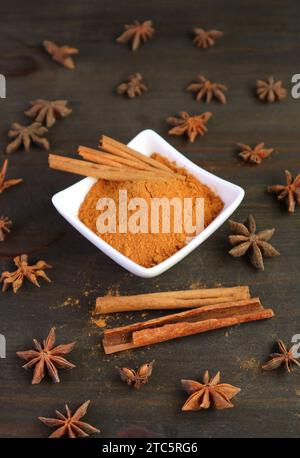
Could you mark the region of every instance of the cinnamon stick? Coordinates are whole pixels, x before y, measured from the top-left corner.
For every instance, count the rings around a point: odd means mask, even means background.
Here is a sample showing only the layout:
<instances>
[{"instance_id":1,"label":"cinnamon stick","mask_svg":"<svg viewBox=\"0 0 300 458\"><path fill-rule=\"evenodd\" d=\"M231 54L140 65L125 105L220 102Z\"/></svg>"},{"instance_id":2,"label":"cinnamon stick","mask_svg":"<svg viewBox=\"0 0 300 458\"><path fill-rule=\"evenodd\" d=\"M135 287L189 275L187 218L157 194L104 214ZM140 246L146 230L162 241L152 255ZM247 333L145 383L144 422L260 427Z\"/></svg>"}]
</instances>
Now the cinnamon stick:
<instances>
[{"instance_id":1,"label":"cinnamon stick","mask_svg":"<svg viewBox=\"0 0 300 458\"><path fill-rule=\"evenodd\" d=\"M160 318L150 320L123 327L116 328L104 331L103 345L105 353L108 354L149 345L176 338L204 332L250 321L255 321L270 318L274 316L272 309L264 309L258 298L244 300L220 304L214 304Z\"/></svg>"},{"instance_id":2,"label":"cinnamon stick","mask_svg":"<svg viewBox=\"0 0 300 458\"><path fill-rule=\"evenodd\" d=\"M235 287L230 287L174 291L124 296L105 296L97 298L94 314L103 314L119 312L125 312L150 309L169 309L192 308L213 304L221 303L250 298L249 286L237 286Z\"/></svg>"},{"instance_id":3,"label":"cinnamon stick","mask_svg":"<svg viewBox=\"0 0 300 458\"><path fill-rule=\"evenodd\" d=\"M153 180L155 181L166 180L166 176L157 172L132 170L124 167L117 168L104 165L97 164L93 162L84 161L52 154L49 154L49 166L54 169L81 175L93 177L101 179L116 181L136 181L140 180L144 181ZM186 178L180 175L179 174L179 177Z\"/></svg>"},{"instance_id":4,"label":"cinnamon stick","mask_svg":"<svg viewBox=\"0 0 300 458\"><path fill-rule=\"evenodd\" d=\"M99 142L99 146L104 150L110 153L112 153L128 159L137 159L150 165L156 168L163 170L172 171L169 167L154 159L150 157L148 157L137 151L107 136L101 135Z\"/></svg>"}]
</instances>

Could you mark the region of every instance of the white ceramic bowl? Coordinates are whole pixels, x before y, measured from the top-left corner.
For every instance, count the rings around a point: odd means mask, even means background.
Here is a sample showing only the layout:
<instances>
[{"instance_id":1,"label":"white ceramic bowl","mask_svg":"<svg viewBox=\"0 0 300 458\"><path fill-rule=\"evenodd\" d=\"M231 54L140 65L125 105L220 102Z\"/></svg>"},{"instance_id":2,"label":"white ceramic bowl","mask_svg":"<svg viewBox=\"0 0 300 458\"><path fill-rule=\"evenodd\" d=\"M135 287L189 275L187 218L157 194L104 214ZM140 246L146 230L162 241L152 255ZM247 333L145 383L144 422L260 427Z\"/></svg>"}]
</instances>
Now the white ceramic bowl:
<instances>
[{"instance_id":1,"label":"white ceramic bowl","mask_svg":"<svg viewBox=\"0 0 300 458\"><path fill-rule=\"evenodd\" d=\"M186 245L173 255L164 261L154 267L146 268L139 265L115 249L99 237L81 222L78 217L79 208L87 193L96 180L91 177L86 178L58 193L53 196L52 201L59 213L74 227L85 237L99 249L124 268L134 274L141 277L148 278L154 277L164 272L176 264L201 244L221 226L230 216L236 209L244 197L244 190L240 187L222 179L206 171L193 163L175 149L160 136L152 130L144 130L137 135L128 145L149 157L155 151L170 160L175 161L177 165L185 168L202 182L207 185L221 197L224 203L224 208L216 218L199 234Z\"/></svg>"}]
</instances>

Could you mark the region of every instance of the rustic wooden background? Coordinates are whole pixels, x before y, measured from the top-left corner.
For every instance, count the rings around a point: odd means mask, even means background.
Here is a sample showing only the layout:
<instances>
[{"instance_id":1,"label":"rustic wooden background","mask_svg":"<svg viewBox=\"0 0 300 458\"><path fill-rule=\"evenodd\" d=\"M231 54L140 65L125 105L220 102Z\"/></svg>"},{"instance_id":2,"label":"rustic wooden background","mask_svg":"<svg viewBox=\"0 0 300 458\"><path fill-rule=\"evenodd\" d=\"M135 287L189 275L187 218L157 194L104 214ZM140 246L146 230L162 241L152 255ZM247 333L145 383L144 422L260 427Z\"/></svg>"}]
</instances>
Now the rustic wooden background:
<instances>
[{"instance_id":1,"label":"rustic wooden background","mask_svg":"<svg viewBox=\"0 0 300 458\"><path fill-rule=\"evenodd\" d=\"M16 296L10 291L0 296L0 332L6 336L8 358L0 360L0 437L46 437L50 431L36 420L39 415L50 416L67 402L73 407L88 399L93 400L86 419L102 430L101 437L148 436L153 437L295 437L300 433L300 372L289 375L283 372L262 373L259 367L266 359L277 336L289 342L293 335L300 332L299 272L300 260L300 208L291 216L265 190L267 185L283 181L284 168L298 174L300 167L300 101L289 96L283 103L267 105L260 103L254 96L255 80L272 74L283 81L290 94L292 74L299 73L300 3L296 0L227 0L178 1L156 0L152 2L109 0L39 2L35 0L5 2L0 0L0 70L7 78L7 99L0 99L1 117L1 162L5 157L6 134L12 121L29 122L23 114L30 100L37 98L68 99L75 113L56 123L49 133L52 151L72 154L78 144L95 146L101 132L126 142L143 129L152 128L193 161L208 170L243 187L246 191L245 199L234 216L240 221L253 212L261 229L277 227L273 242L282 256L266 261L266 272L257 273L245 259L233 259L227 253L228 228L226 224L189 256L168 272L151 280L140 279L126 272L94 247L62 219L51 204L51 195L77 181L78 177L47 169L47 153L34 146L28 154L20 150L10 157L9 177L24 177L24 183L0 195L0 213L9 215L14 221L12 233L0 247L0 270L13 269L12 257L23 252L29 253L33 262L43 258L53 265L50 284L42 283L40 290L27 282ZM265 322L253 323L168 342L160 345L106 357L101 349L101 330L90 321L96 296L112 291L124 294L215 285L249 284L254 295L259 295L265 305L274 309L276 317ZM70 359L78 368L61 372L61 384L53 385L48 379L38 386L30 386L32 372L25 372L14 352L31 347L31 338L43 338L54 324L57 328L58 342L78 341ZM200 379L207 368L213 374L221 369L223 380L243 388L232 410L184 413L180 409L186 397L180 386L180 378ZM184 139L168 136L165 118L182 110L196 114L208 109L213 112L208 134L191 145ZM200 73L229 86L228 105L197 103L185 87ZM133 54L128 47L114 43L124 24L135 20L152 19L157 30L156 37ZM135 366L153 359L157 360L151 383L140 391L134 391L118 380L115 365ZM55 64L40 46L44 38L80 48L76 71L69 71ZM248 166L237 158L236 142L255 144L262 141L277 151L259 167ZM114 95L115 86L136 70L144 75L149 91L139 99L131 100ZM192 45L191 32L195 26L224 30L224 36L213 49L204 52ZM127 324L141 319L141 314L125 314L107 318L107 326Z\"/></svg>"}]
</instances>

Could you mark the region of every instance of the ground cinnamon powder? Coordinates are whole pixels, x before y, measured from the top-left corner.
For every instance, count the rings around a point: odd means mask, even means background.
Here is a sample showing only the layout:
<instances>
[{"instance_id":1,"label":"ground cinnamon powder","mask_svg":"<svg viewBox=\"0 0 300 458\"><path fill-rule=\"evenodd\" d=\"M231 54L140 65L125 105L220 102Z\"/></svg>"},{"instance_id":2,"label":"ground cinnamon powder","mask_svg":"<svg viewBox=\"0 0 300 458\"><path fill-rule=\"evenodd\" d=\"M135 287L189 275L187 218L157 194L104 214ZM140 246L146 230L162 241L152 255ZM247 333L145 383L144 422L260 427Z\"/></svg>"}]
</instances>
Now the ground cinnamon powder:
<instances>
[{"instance_id":1,"label":"ground cinnamon powder","mask_svg":"<svg viewBox=\"0 0 300 458\"><path fill-rule=\"evenodd\" d=\"M117 250L141 266L150 267L160 263L175 253L187 243L187 233L174 233L171 214L171 233L133 233L129 232L123 233L118 233L118 217L116 233L107 233L101 234L97 231L96 222L101 211L96 209L96 204L101 197L108 197L113 199L118 206L119 196L119 190L127 190L128 200L137 197L145 199L150 210L150 200L154 197L161 198L166 197L170 199L177 197L183 199L187 197L192 198L194 203L196 198L204 198L204 224L205 228L219 214L223 207L223 201L211 189L199 181L185 170L176 166L157 154L152 154L154 158L166 164L174 170L186 176L185 182L174 178L168 181L125 181L121 182L115 181L98 180L92 187L86 196L79 210L79 219L89 228ZM195 222L195 205L193 204L193 219Z\"/></svg>"}]
</instances>

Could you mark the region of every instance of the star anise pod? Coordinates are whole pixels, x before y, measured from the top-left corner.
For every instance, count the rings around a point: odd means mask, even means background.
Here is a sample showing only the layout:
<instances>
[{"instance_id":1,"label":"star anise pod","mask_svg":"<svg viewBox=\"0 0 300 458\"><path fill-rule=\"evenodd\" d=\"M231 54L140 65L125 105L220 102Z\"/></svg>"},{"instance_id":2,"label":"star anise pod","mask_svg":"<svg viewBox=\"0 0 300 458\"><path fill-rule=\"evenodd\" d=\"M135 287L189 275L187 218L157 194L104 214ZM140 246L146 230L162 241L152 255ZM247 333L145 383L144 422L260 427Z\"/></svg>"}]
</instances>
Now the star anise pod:
<instances>
[{"instance_id":1,"label":"star anise pod","mask_svg":"<svg viewBox=\"0 0 300 458\"><path fill-rule=\"evenodd\" d=\"M183 388L190 396L184 404L182 408L183 411L192 411L196 410L207 409L212 405L217 409L221 410L222 409L235 407L230 400L238 393L240 392L240 388L234 386L229 384L220 383L220 371L211 379L210 379L208 370L206 371L202 383L192 380L181 380Z\"/></svg>"},{"instance_id":2,"label":"star anise pod","mask_svg":"<svg viewBox=\"0 0 300 458\"><path fill-rule=\"evenodd\" d=\"M120 368L117 368L122 381L126 382L129 385L135 388L139 389L143 385L147 383L152 373L153 368L154 360L152 362L143 364L136 370L129 368L124 367Z\"/></svg>"},{"instance_id":3,"label":"star anise pod","mask_svg":"<svg viewBox=\"0 0 300 458\"><path fill-rule=\"evenodd\" d=\"M71 47L67 45L62 46L58 46L55 42L48 40L44 40L43 45L46 51L51 55L52 59L60 64L66 68L69 69L73 70L75 68L75 64L73 59L71 56L80 52L77 48Z\"/></svg>"},{"instance_id":4,"label":"star anise pod","mask_svg":"<svg viewBox=\"0 0 300 458\"><path fill-rule=\"evenodd\" d=\"M265 364L262 367L263 370L270 371L278 368L282 365L284 365L287 371L291 372L294 364L300 367L300 363L294 355L294 345L288 351L286 346L282 340L278 340L279 353L274 353L270 355L270 360Z\"/></svg>"},{"instance_id":5,"label":"star anise pod","mask_svg":"<svg viewBox=\"0 0 300 458\"><path fill-rule=\"evenodd\" d=\"M51 128L56 121L56 119L65 117L72 113L71 109L67 107L67 100L60 100L50 101L42 99L37 99L30 102L31 107L29 110L25 111L25 115L34 118L36 122L44 123L47 128Z\"/></svg>"},{"instance_id":6,"label":"star anise pod","mask_svg":"<svg viewBox=\"0 0 300 458\"><path fill-rule=\"evenodd\" d=\"M267 190L268 192L277 194L277 200L285 200L288 211L292 213L295 211L296 204L300 207L300 172L294 179L291 173L287 170L285 170L286 180L286 185L273 185L268 187Z\"/></svg>"},{"instance_id":7,"label":"star anise pod","mask_svg":"<svg viewBox=\"0 0 300 458\"><path fill-rule=\"evenodd\" d=\"M262 161L273 153L274 149L270 148L268 149L264 147L264 143L260 143L258 144L253 148L252 148L248 145L240 143L238 143L238 147L242 149L242 150L239 154L239 155L245 162L249 162L255 164L261 164Z\"/></svg>"},{"instance_id":8,"label":"star anise pod","mask_svg":"<svg viewBox=\"0 0 300 458\"><path fill-rule=\"evenodd\" d=\"M75 365L66 360L63 356L71 352L73 349L76 342L74 342L67 344L62 344L54 347L56 338L55 333L55 328L52 327L46 339L41 343L35 339L33 339L35 349L24 351L20 351L16 353L19 358L29 361L22 367L25 369L34 368L34 372L32 382L32 384L39 384L45 376L45 369L47 370L53 382L58 383L60 382L57 369L71 369L75 367Z\"/></svg>"},{"instance_id":9,"label":"star anise pod","mask_svg":"<svg viewBox=\"0 0 300 458\"><path fill-rule=\"evenodd\" d=\"M204 29L200 28L195 28L194 30L195 36L193 40L193 41L196 45L197 46L204 49L210 47L214 45L216 40L221 37L223 36L223 32L217 30L213 30L205 31Z\"/></svg>"},{"instance_id":10,"label":"star anise pod","mask_svg":"<svg viewBox=\"0 0 300 458\"><path fill-rule=\"evenodd\" d=\"M7 189L13 186L18 184L24 180L20 178L16 179L13 179L5 180L6 175L8 166L8 161L7 158L4 162L0 171L0 194L6 190Z\"/></svg>"},{"instance_id":11,"label":"star anise pod","mask_svg":"<svg viewBox=\"0 0 300 458\"><path fill-rule=\"evenodd\" d=\"M205 125L213 114L209 112L205 112L200 115L191 116L186 112L180 112L179 114L180 118L172 117L167 118L166 122L176 127L174 127L168 131L169 134L178 136L182 135L186 133L190 141L194 143L194 141L198 135L203 135L208 131Z\"/></svg>"},{"instance_id":12,"label":"star anise pod","mask_svg":"<svg viewBox=\"0 0 300 458\"><path fill-rule=\"evenodd\" d=\"M186 89L187 91L196 93L196 100L199 101L204 98L208 104L212 99L213 97L220 101L221 103L226 104L226 97L223 92L227 91L227 87L220 83L213 83L207 79L202 75L198 75L197 79L200 82L193 83L189 85Z\"/></svg>"},{"instance_id":13,"label":"star anise pod","mask_svg":"<svg viewBox=\"0 0 300 458\"><path fill-rule=\"evenodd\" d=\"M13 123L8 133L8 136L15 139L7 145L6 149L6 153L10 153L14 152L23 144L25 151L29 151L32 142L38 145L48 151L50 147L48 140L42 136L49 130L38 122L34 122L27 126L20 125L19 123Z\"/></svg>"},{"instance_id":14,"label":"star anise pod","mask_svg":"<svg viewBox=\"0 0 300 458\"><path fill-rule=\"evenodd\" d=\"M12 222L9 218L4 216L0 216L0 242L4 241L6 234L10 232L10 228L12 224Z\"/></svg>"},{"instance_id":15,"label":"star anise pod","mask_svg":"<svg viewBox=\"0 0 300 458\"><path fill-rule=\"evenodd\" d=\"M287 95L287 92L283 85L281 80L275 81L273 76L270 76L267 81L259 80L256 81L257 94L260 100L264 100L270 103L284 99Z\"/></svg>"},{"instance_id":16,"label":"star anise pod","mask_svg":"<svg viewBox=\"0 0 300 458\"><path fill-rule=\"evenodd\" d=\"M276 229L269 229L261 231L256 234L256 223L253 216L250 215L244 224L230 220L229 221L230 228L233 234L229 236L229 243L235 247L228 252L234 257L240 257L249 252L250 260L254 267L260 270L264 270L263 256L272 257L280 254L268 241L273 235Z\"/></svg>"},{"instance_id":17,"label":"star anise pod","mask_svg":"<svg viewBox=\"0 0 300 458\"><path fill-rule=\"evenodd\" d=\"M3 272L0 278L0 285L3 281L2 291L5 292L11 284L15 294L18 290L22 285L25 278L38 287L40 287L38 281L38 277L42 278L51 283L51 281L44 271L44 269L53 267L42 260L33 265L28 265L28 254L21 254L20 256L16 256L13 261L17 267L17 270L13 272L9 272L7 271Z\"/></svg>"},{"instance_id":18,"label":"star anise pod","mask_svg":"<svg viewBox=\"0 0 300 458\"><path fill-rule=\"evenodd\" d=\"M153 37L155 30L152 26L152 20L148 20L141 23L138 21L134 21L134 24L126 25L124 27L125 31L115 40L119 43L125 43L132 40L132 49L133 51L137 50L141 42L141 40L145 42Z\"/></svg>"},{"instance_id":19,"label":"star anise pod","mask_svg":"<svg viewBox=\"0 0 300 458\"><path fill-rule=\"evenodd\" d=\"M126 93L127 94L129 98L134 98L134 97L142 95L142 92L148 91L146 86L142 81L143 77L140 73L136 73L131 75L130 75L127 82L121 83L121 84L117 86L116 90L117 94L122 95Z\"/></svg>"},{"instance_id":20,"label":"star anise pod","mask_svg":"<svg viewBox=\"0 0 300 458\"><path fill-rule=\"evenodd\" d=\"M100 433L100 430L85 422L79 421L86 413L90 402L89 400L84 403L76 410L73 415L67 404L65 406L66 414L62 414L61 412L57 410L55 411L57 418L38 417L38 419L46 425L52 428L57 426L57 428L48 438L59 438L66 435L70 438L82 437L87 437L91 434L96 433Z\"/></svg>"}]
</instances>

